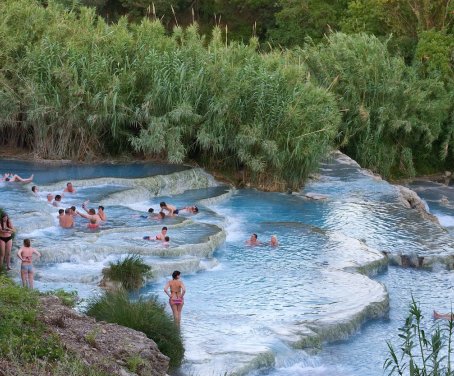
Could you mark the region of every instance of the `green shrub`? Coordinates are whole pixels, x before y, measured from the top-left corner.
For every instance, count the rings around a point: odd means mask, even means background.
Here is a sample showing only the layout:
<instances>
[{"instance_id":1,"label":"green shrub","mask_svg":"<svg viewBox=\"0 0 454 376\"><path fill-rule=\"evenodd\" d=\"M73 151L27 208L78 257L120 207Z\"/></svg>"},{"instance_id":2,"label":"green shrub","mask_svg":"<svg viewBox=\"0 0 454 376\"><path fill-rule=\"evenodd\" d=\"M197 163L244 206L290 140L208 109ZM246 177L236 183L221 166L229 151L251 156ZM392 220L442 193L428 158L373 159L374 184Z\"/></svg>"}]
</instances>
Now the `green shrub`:
<instances>
[{"instance_id":1,"label":"green shrub","mask_svg":"<svg viewBox=\"0 0 454 376\"><path fill-rule=\"evenodd\" d=\"M388 375L430 376L454 376L454 370L451 363L452 347L452 342L454 330L454 323L451 318L444 326L436 325L430 334L425 331L422 325L423 316L420 309L412 296L412 301L408 316L403 327L399 329L399 336L401 339L399 346L400 354L389 341L387 343L389 351L389 356L384 364L385 371L389 372Z\"/></svg>"},{"instance_id":2,"label":"green shrub","mask_svg":"<svg viewBox=\"0 0 454 376\"><path fill-rule=\"evenodd\" d=\"M112 323L116 323L145 333L147 337L155 341L161 352L170 358L170 367L175 368L180 366L184 355L184 349L181 335L178 328L174 324L173 319L166 313L163 305L154 298L147 300L140 299L134 302L130 301L126 292L122 291L107 293L101 297L93 299L88 305L87 314L97 319Z\"/></svg>"},{"instance_id":3,"label":"green shrub","mask_svg":"<svg viewBox=\"0 0 454 376\"><path fill-rule=\"evenodd\" d=\"M128 255L127 257L114 263L110 263L109 268L103 270L103 275L113 281L121 282L123 287L128 290L135 290L141 287L146 277L151 277L151 267L143 262L143 259L138 255Z\"/></svg>"}]
</instances>

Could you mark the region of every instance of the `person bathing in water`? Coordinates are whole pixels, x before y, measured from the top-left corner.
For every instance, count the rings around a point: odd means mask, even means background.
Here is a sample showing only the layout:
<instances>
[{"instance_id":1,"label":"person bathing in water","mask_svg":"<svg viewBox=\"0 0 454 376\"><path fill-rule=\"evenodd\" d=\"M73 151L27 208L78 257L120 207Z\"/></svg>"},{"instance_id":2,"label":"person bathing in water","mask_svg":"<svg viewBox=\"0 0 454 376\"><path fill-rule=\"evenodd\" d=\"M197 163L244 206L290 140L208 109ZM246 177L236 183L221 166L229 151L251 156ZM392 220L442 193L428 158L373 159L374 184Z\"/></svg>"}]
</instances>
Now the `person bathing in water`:
<instances>
[{"instance_id":1,"label":"person bathing in water","mask_svg":"<svg viewBox=\"0 0 454 376\"><path fill-rule=\"evenodd\" d=\"M22 283L23 287L27 287L33 289L34 278L34 274L32 262L32 257L35 253L39 258L41 255L37 250L31 247L31 243L29 239L24 239L23 243L23 247L20 248L16 256L21 260L21 275Z\"/></svg>"},{"instance_id":2,"label":"person bathing in water","mask_svg":"<svg viewBox=\"0 0 454 376\"><path fill-rule=\"evenodd\" d=\"M155 215L154 210L153 208L149 208L148 211L148 215L140 215L140 218L158 220L163 220L165 217L165 213L163 212L162 211L156 214Z\"/></svg>"},{"instance_id":3,"label":"person bathing in water","mask_svg":"<svg viewBox=\"0 0 454 376\"><path fill-rule=\"evenodd\" d=\"M452 313L440 313L434 310L433 313L434 320L435 319L445 319L451 321L453 321L454 319L454 314Z\"/></svg>"},{"instance_id":4,"label":"person bathing in water","mask_svg":"<svg viewBox=\"0 0 454 376\"><path fill-rule=\"evenodd\" d=\"M173 205L165 203L166 202L160 202L160 204L161 212L166 211L168 216L171 216L178 215L179 210Z\"/></svg>"},{"instance_id":5,"label":"person bathing in water","mask_svg":"<svg viewBox=\"0 0 454 376\"><path fill-rule=\"evenodd\" d=\"M276 235L272 235L270 241L270 245L274 247L278 246L279 244L277 238L277 236Z\"/></svg>"},{"instance_id":6,"label":"person bathing in water","mask_svg":"<svg viewBox=\"0 0 454 376\"><path fill-rule=\"evenodd\" d=\"M29 183L33 181L34 176L33 174L28 178L23 178L16 174L15 174L8 173L4 174L2 179L1 180L1 181L8 182L14 182Z\"/></svg>"},{"instance_id":7,"label":"person bathing in water","mask_svg":"<svg viewBox=\"0 0 454 376\"><path fill-rule=\"evenodd\" d=\"M93 215L93 212L100 219L97 219L98 223L100 221L106 222L104 221L107 221L107 216L104 210L104 206L100 205L99 207L98 205L98 213L94 212L94 209L89 209L87 210L86 206L89 202L89 199L82 204L82 208L90 215Z\"/></svg>"},{"instance_id":8,"label":"person bathing in water","mask_svg":"<svg viewBox=\"0 0 454 376\"><path fill-rule=\"evenodd\" d=\"M65 189L64 190L65 193L76 193L76 191L71 182L68 182Z\"/></svg>"},{"instance_id":9,"label":"person bathing in water","mask_svg":"<svg viewBox=\"0 0 454 376\"><path fill-rule=\"evenodd\" d=\"M59 223L62 228L72 228L74 225L74 221L73 217L71 213L71 208L68 208L64 210L64 215L59 217Z\"/></svg>"},{"instance_id":10,"label":"person bathing in water","mask_svg":"<svg viewBox=\"0 0 454 376\"><path fill-rule=\"evenodd\" d=\"M94 230L94 229L98 229L99 227L99 223L97 223L96 219L92 218L90 219L90 223L87 224L87 228Z\"/></svg>"},{"instance_id":11,"label":"person bathing in water","mask_svg":"<svg viewBox=\"0 0 454 376\"><path fill-rule=\"evenodd\" d=\"M172 274L172 280L168 281L164 287L164 291L169 298L169 303L172 310L173 315L175 323L179 329L181 322L181 314L184 303L184 296L186 292L185 285L180 279L181 273L176 270Z\"/></svg>"},{"instance_id":12,"label":"person bathing in water","mask_svg":"<svg viewBox=\"0 0 454 376\"><path fill-rule=\"evenodd\" d=\"M255 233L251 235L250 239L245 242L248 245L257 245L262 244L260 243L262 242L258 241L258 237Z\"/></svg>"},{"instance_id":13,"label":"person bathing in water","mask_svg":"<svg viewBox=\"0 0 454 376\"><path fill-rule=\"evenodd\" d=\"M159 234L156 235L154 239L153 239L149 236L146 236L142 239L146 240L155 240L166 241L165 239L167 236L167 232L168 230L166 226L164 226ZM168 241L171 239L167 240Z\"/></svg>"}]
</instances>

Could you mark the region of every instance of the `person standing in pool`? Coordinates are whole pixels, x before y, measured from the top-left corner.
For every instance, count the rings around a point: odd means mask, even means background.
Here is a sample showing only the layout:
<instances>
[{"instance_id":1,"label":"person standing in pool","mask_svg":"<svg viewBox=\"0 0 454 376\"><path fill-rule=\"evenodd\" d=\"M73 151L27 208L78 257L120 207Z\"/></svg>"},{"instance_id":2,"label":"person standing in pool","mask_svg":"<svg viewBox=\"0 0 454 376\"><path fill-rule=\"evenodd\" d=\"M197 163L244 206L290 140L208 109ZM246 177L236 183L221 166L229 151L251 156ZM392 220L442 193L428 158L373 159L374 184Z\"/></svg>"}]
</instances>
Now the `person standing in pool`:
<instances>
[{"instance_id":1,"label":"person standing in pool","mask_svg":"<svg viewBox=\"0 0 454 376\"><path fill-rule=\"evenodd\" d=\"M164 291L169 298L169 302L174 318L175 323L179 329L181 320L181 314L184 303L184 297L186 290L184 284L180 278L181 273L177 270L172 273L172 280L168 281L164 288Z\"/></svg>"},{"instance_id":2,"label":"person standing in pool","mask_svg":"<svg viewBox=\"0 0 454 376\"><path fill-rule=\"evenodd\" d=\"M107 221L107 217L105 212L104 211L104 206L100 206L102 205L98 206L98 211L97 213L99 217L103 222Z\"/></svg>"},{"instance_id":3,"label":"person standing in pool","mask_svg":"<svg viewBox=\"0 0 454 376\"><path fill-rule=\"evenodd\" d=\"M41 255L37 250L31 247L31 243L29 239L24 239L23 243L23 247L20 248L17 254L18 257L21 261L21 275L22 283L23 287L27 287L33 289L34 278L34 274L32 262L32 257L35 253L39 258Z\"/></svg>"},{"instance_id":4,"label":"person standing in pool","mask_svg":"<svg viewBox=\"0 0 454 376\"><path fill-rule=\"evenodd\" d=\"M4 211L0 220L0 271L3 266L4 259L6 259L7 271L11 270L10 264L13 234L15 230L12 223L7 214Z\"/></svg>"}]
</instances>

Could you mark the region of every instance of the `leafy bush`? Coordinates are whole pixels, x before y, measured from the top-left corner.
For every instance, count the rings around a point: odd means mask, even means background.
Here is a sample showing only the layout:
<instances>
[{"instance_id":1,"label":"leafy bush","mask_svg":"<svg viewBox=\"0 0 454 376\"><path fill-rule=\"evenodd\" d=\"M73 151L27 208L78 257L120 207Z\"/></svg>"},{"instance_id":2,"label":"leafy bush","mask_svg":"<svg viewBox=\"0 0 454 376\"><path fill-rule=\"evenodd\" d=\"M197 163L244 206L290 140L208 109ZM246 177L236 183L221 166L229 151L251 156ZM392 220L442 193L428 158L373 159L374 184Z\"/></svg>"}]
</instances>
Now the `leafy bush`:
<instances>
[{"instance_id":1,"label":"leafy bush","mask_svg":"<svg viewBox=\"0 0 454 376\"><path fill-rule=\"evenodd\" d=\"M386 177L415 175L418 164L423 165L433 161L441 161L439 150L434 150L436 140L443 137L443 127L449 115L450 99L442 82L432 78L421 79L414 68L406 66L402 58L391 56L387 49L387 45L374 36L364 34L350 35L336 33L329 36L324 44L306 46L301 52L314 77L321 85L331 88L336 93L343 116L337 139L338 146L363 166L370 168Z\"/></svg>"},{"instance_id":2,"label":"leafy bush","mask_svg":"<svg viewBox=\"0 0 454 376\"><path fill-rule=\"evenodd\" d=\"M147 300L140 299L134 302L130 301L126 292L122 291L107 293L103 297L96 298L89 302L87 310L87 314L97 319L112 323L116 323L145 333L147 337L154 340L158 346L161 352L170 358L170 367L175 368L180 366L184 355L184 349L182 339L179 330L175 325L172 318L166 313L163 305L154 298Z\"/></svg>"},{"instance_id":3,"label":"leafy bush","mask_svg":"<svg viewBox=\"0 0 454 376\"><path fill-rule=\"evenodd\" d=\"M424 329L422 325L423 316L420 309L414 299L412 298L409 314L403 327L399 329L399 336L403 342L399 345L400 355L392 344L388 341L389 357L384 364L384 369L389 372L388 375L392 375L396 374L400 375L419 376L454 376L454 371L451 361L454 326L453 320L448 320L444 327L437 325L429 336Z\"/></svg>"},{"instance_id":4,"label":"leafy bush","mask_svg":"<svg viewBox=\"0 0 454 376\"><path fill-rule=\"evenodd\" d=\"M143 262L143 259L138 255L128 255L127 257L114 263L110 263L108 268L103 270L103 275L113 281L121 282L123 287L128 290L135 290L141 287L146 277L151 277L151 267Z\"/></svg>"}]
</instances>

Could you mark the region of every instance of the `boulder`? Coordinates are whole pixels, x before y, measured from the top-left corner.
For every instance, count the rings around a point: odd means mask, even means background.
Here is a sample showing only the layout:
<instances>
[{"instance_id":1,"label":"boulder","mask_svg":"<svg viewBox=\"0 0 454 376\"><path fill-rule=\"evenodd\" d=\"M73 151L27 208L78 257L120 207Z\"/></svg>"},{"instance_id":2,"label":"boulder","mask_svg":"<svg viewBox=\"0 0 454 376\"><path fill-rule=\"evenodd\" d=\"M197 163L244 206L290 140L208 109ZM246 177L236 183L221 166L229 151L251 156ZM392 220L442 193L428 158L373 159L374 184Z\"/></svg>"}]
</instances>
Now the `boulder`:
<instances>
[{"instance_id":1,"label":"boulder","mask_svg":"<svg viewBox=\"0 0 454 376\"><path fill-rule=\"evenodd\" d=\"M437 217L427 211L426 206L422 199L419 197L417 193L410 189L406 187L400 185L396 185L399 195L399 200L405 207L415 209L419 212L422 217L431 221L439 225L440 225Z\"/></svg>"}]
</instances>

